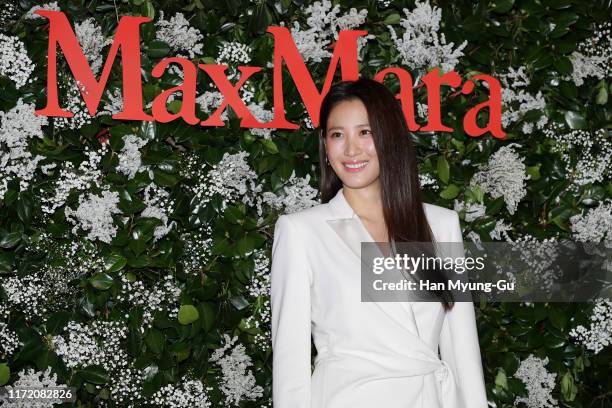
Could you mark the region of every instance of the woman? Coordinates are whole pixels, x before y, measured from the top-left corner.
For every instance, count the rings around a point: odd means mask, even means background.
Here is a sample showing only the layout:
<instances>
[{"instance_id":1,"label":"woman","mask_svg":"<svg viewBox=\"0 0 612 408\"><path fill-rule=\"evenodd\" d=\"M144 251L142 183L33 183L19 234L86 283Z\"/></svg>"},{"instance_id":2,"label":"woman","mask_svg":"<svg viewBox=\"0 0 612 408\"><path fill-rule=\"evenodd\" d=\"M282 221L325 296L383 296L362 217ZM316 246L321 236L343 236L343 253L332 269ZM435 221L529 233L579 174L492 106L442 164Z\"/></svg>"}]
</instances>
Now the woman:
<instances>
[{"instance_id":1,"label":"woman","mask_svg":"<svg viewBox=\"0 0 612 408\"><path fill-rule=\"evenodd\" d=\"M415 153L399 102L385 86L371 79L362 78L356 81L344 81L332 87L322 102L320 118L321 204L296 213L281 215L276 223L272 253L271 286L273 369L273 407L282 408L487 408L487 401L473 306L472 302L449 302L446 292L440 295L440 302L362 302L360 296L361 242L463 242L457 212L421 201ZM311 334L317 351L314 369L311 373Z\"/></svg>"}]
</instances>

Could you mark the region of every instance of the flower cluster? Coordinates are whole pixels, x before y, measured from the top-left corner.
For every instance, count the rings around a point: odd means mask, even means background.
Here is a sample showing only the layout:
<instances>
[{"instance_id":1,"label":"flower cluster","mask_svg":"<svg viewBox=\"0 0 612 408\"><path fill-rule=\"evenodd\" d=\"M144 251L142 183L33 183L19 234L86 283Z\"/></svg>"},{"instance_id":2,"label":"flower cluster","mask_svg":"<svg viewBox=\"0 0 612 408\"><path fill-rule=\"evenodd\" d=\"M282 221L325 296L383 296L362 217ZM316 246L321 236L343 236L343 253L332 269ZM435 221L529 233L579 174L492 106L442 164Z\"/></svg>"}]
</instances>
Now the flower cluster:
<instances>
[{"instance_id":1,"label":"flower cluster","mask_svg":"<svg viewBox=\"0 0 612 408\"><path fill-rule=\"evenodd\" d=\"M5 386L8 393L11 390L36 389L48 388L49 389L59 388L62 385L57 383L57 375L51 371L51 367L47 367L46 371L37 371L31 368L21 370L18 374L18 379L11 385ZM4 399L2 402L2 407L11 408L51 408L57 404L61 404L62 400L58 398L46 398L43 400L20 399L16 398L14 399Z\"/></svg>"},{"instance_id":2,"label":"flower cluster","mask_svg":"<svg viewBox=\"0 0 612 408\"><path fill-rule=\"evenodd\" d=\"M612 165L612 141L608 129L599 129L593 132L585 130L567 130L561 124L553 123L544 130L545 135L555 142L551 148L552 152L560 153L562 161L564 162L567 175L572 181L572 188L575 189L579 186L600 182L609 179Z\"/></svg>"},{"instance_id":3,"label":"flower cluster","mask_svg":"<svg viewBox=\"0 0 612 408\"><path fill-rule=\"evenodd\" d=\"M42 201L41 210L47 214L53 214L56 209L64 205L69 195L72 191L81 192L87 191L94 187L100 187L100 183L103 178L103 174L99 167L103 157L108 150L108 144L102 144L100 150L90 150L89 146L85 146L84 152L86 159L81 162L77 169L71 161L64 162L60 170L58 179L51 191L53 196L42 195L41 200ZM41 188L40 192L45 193Z\"/></svg>"},{"instance_id":4,"label":"flower cluster","mask_svg":"<svg viewBox=\"0 0 612 408\"><path fill-rule=\"evenodd\" d=\"M436 179L429 174L423 173L419 173L419 179L420 187L422 188L426 188L424 187L430 188L434 190L438 190L439 188Z\"/></svg>"},{"instance_id":5,"label":"flower cluster","mask_svg":"<svg viewBox=\"0 0 612 408\"><path fill-rule=\"evenodd\" d=\"M142 166L141 154L139 150L142 147L147 144L148 141L133 134L129 134L124 136L123 137L124 145L119 154L119 163L117 167L117 171L126 175L130 179L134 178L137 173L142 170L146 170L147 166Z\"/></svg>"},{"instance_id":6,"label":"flower cluster","mask_svg":"<svg viewBox=\"0 0 612 408\"><path fill-rule=\"evenodd\" d=\"M258 103L251 103L246 106L256 119L261 123L266 123L272 121L274 117L274 112L264 108L264 102L262 101ZM250 128L249 130L252 134L260 136L266 139L271 139L271 133L276 129L272 128Z\"/></svg>"},{"instance_id":7,"label":"flower cluster","mask_svg":"<svg viewBox=\"0 0 612 408\"><path fill-rule=\"evenodd\" d=\"M571 79L578 87L584 84L584 79L588 77L595 77L599 79L610 77L611 73L612 51L612 38L611 31L612 23L607 22L596 25L592 37L578 44L578 50L573 52L570 57L573 68ZM566 80L571 78L565 78Z\"/></svg>"},{"instance_id":8,"label":"flower cluster","mask_svg":"<svg viewBox=\"0 0 612 408\"><path fill-rule=\"evenodd\" d=\"M513 149L519 144L511 143L502 147L491 156L486 164L481 166L477 173L472 178L470 185L477 185L485 192L490 194L494 198L503 197L509 213L514 215L518 204L527 193L524 182L531 177L527 174L523 159Z\"/></svg>"},{"instance_id":9,"label":"flower cluster","mask_svg":"<svg viewBox=\"0 0 612 408\"><path fill-rule=\"evenodd\" d=\"M127 328L122 322L114 321L95 321L90 324L83 324L71 320L64 329L67 333L67 337L57 336L52 337L52 344L56 354L61 357L68 368L82 368L95 365L99 365L109 372L113 372L128 364L128 356L121 346L121 342L127 338Z\"/></svg>"},{"instance_id":10,"label":"flower cluster","mask_svg":"<svg viewBox=\"0 0 612 408\"><path fill-rule=\"evenodd\" d=\"M121 213L117 206L119 202L119 194L114 191L103 191L100 196L89 193L85 196L79 196L79 205L76 211L67 206L65 210L66 219L74 225L71 233L76 234L78 229L89 230L87 238L91 240L98 239L109 244L116 234L117 228L114 224L113 215Z\"/></svg>"},{"instance_id":11,"label":"flower cluster","mask_svg":"<svg viewBox=\"0 0 612 408\"><path fill-rule=\"evenodd\" d=\"M151 288L147 288L142 281L137 281L135 276L128 274L121 275L121 290L117 298L117 302L124 302L130 305L130 307L141 307L143 312L142 321L142 330L146 327L152 327L155 312L166 312L171 317L176 317L179 308L178 304L178 300L182 290L176 284L174 278L170 275L164 276L163 280Z\"/></svg>"},{"instance_id":12,"label":"flower cluster","mask_svg":"<svg viewBox=\"0 0 612 408\"><path fill-rule=\"evenodd\" d=\"M207 265L210 259L211 253L211 247L213 242L212 235L212 229L210 225L206 225L196 230L187 232L182 234L181 239L184 243L184 248L183 265L185 273L192 275L197 275L201 273L203 266Z\"/></svg>"},{"instance_id":13,"label":"flower cluster","mask_svg":"<svg viewBox=\"0 0 612 408\"><path fill-rule=\"evenodd\" d=\"M545 365L548 365L548 357L543 359L530 355L526 359L522 360L514 376L525 383L528 393L528 397L517 397L513 403L524 403L530 408L553 408L558 406L556 400L552 396L552 391L555 386L555 381L556 375L547 371Z\"/></svg>"},{"instance_id":14,"label":"flower cluster","mask_svg":"<svg viewBox=\"0 0 612 408\"><path fill-rule=\"evenodd\" d=\"M102 65L103 59L101 58L102 50L106 45L112 44L112 39L105 39L100 26L96 24L95 18L91 17L82 22L75 24L75 34L77 38L85 56L90 64L92 72L97 75L99 72Z\"/></svg>"},{"instance_id":15,"label":"flower cluster","mask_svg":"<svg viewBox=\"0 0 612 408\"><path fill-rule=\"evenodd\" d=\"M299 23L296 20L291 30L291 35L304 61L308 63L309 61L320 62L325 58L330 58L333 54L327 49L332 40L337 40L340 31L355 28L361 25L365 22L367 15L367 10L363 9L358 12L355 8L351 8L348 14L338 17L340 10L340 5L337 4L331 9L332 3L328 0L317 1L305 8L304 11L307 16L307 21L308 29L302 30ZM360 51L366 41L371 38L376 38L372 34L358 38L358 57L361 61L362 56ZM285 25L282 21L280 25Z\"/></svg>"},{"instance_id":16,"label":"flower cluster","mask_svg":"<svg viewBox=\"0 0 612 408\"><path fill-rule=\"evenodd\" d=\"M234 345L238 338L237 335L230 339L229 335L224 334L224 345L214 351L209 361L215 363L221 368L222 378L220 381L220 388L226 398L224 403L239 406L241 401L249 399L253 400L263 395L263 387L256 385L255 379L248 367L252 365L250 357L246 354L244 345L240 344ZM225 352L232 347L231 353Z\"/></svg>"},{"instance_id":17,"label":"flower cluster","mask_svg":"<svg viewBox=\"0 0 612 408\"><path fill-rule=\"evenodd\" d=\"M597 207L589 209L586 213L573 215L570 220L573 236L577 241L582 242L599 243L605 238L604 244L606 248L612 248L612 200L608 200L599 203Z\"/></svg>"},{"instance_id":18,"label":"flower cluster","mask_svg":"<svg viewBox=\"0 0 612 408\"><path fill-rule=\"evenodd\" d=\"M15 36L10 36L0 33L0 75L8 77L15 83L17 90L26 84L35 67L28 55L24 43Z\"/></svg>"},{"instance_id":19,"label":"flower cluster","mask_svg":"<svg viewBox=\"0 0 612 408\"><path fill-rule=\"evenodd\" d=\"M177 13L169 20L165 20L163 11L160 11L160 19L154 24L157 28L156 35L156 39L164 42L169 45L172 50L181 53L176 56L184 57L188 56L191 60L197 55L202 54L202 50L203 44L201 43L204 37L198 29L190 26L189 22L181 12Z\"/></svg>"},{"instance_id":20,"label":"flower cluster","mask_svg":"<svg viewBox=\"0 0 612 408\"><path fill-rule=\"evenodd\" d=\"M150 398L150 403L156 406L160 406L172 408L192 407L195 408L209 408L212 404L202 381L195 379L191 379L185 375L181 380L179 384L168 384L153 394ZM206 389L211 390L212 386Z\"/></svg>"},{"instance_id":21,"label":"flower cluster","mask_svg":"<svg viewBox=\"0 0 612 408\"><path fill-rule=\"evenodd\" d=\"M54 117L54 125L58 130L69 129L78 129L92 122L92 116L90 115L83 98L82 95L88 93L84 85L78 81L71 77L67 77L64 73L60 72L58 81L60 94L63 96L61 100L65 106L63 109L73 114L73 117Z\"/></svg>"},{"instance_id":22,"label":"flower cluster","mask_svg":"<svg viewBox=\"0 0 612 408\"><path fill-rule=\"evenodd\" d=\"M497 74L497 77L500 81L502 85L502 124L503 128L507 128L513 123L522 120L527 112L534 110L543 111L546 106L546 102L540 90L534 96L526 90L531 83L526 74L526 66L521 66L516 70L509 66L507 72ZM526 134L532 133L534 125L532 122L525 120L522 126L522 132ZM548 122L548 117L542 114L535 125L539 129L543 129Z\"/></svg>"},{"instance_id":23,"label":"flower cluster","mask_svg":"<svg viewBox=\"0 0 612 408\"><path fill-rule=\"evenodd\" d=\"M0 321L0 359L6 359L10 357L20 345L21 343L18 336L14 331L10 329L6 323Z\"/></svg>"},{"instance_id":24,"label":"flower cluster","mask_svg":"<svg viewBox=\"0 0 612 408\"><path fill-rule=\"evenodd\" d=\"M16 176L20 181L20 191L24 190L29 186L29 182L34 176L38 163L45 158L39 155L33 156L29 149L29 140L35 138L43 138L42 127L48 124L47 116L35 116L35 104L28 104L19 99L15 107L6 112L0 112L0 199L5 195L9 180Z\"/></svg>"},{"instance_id":25,"label":"flower cluster","mask_svg":"<svg viewBox=\"0 0 612 408\"><path fill-rule=\"evenodd\" d=\"M469 223L485 215L486 208L483 204L479 203L474 203L470 202L468 203L456 200L454 202L454 210L460 213L463 212L465 213L465 221Z\"/></svg>"},{"instance_id":26,"label":"flower cluster","mask_svg":"<svg viewBox=\"0 0 612 408\"><path fill-rule=\"evenodd\" d=\"M254 313L244 321L245 329L257 329L254 340L254 344L258 346L263 351L267 350L270 346L270 342L271 334L270 330L271 306L269 297L270 293L270 260L263 250L257 250L254 254L254 258L255 264L254 273L249 284L246 289L252 297L261 299L261 302L255 302Z\"/></svg>"},{"instance_id":27,"label":"flower cluster","mask_svg":"<svg viewBox=\"0 0 612 408\"><path fill-rule=\"evenodd\" d=\"M283 186L283 195L277 195L271 192L264 192L262 195L264 202L277 210L283 210L284 213L294 213L316 205L320 204L317 199L318 191L309 184L310 178L310 173L303 178L295 177L295 171L293 171L285 186Z\"/></svg>"},{"instance_id":28,"label":"flower cluster","mask_svg":"<svg viewBox=\"0 0 612 408\"><path fill-rule=\"evenodd\" d=\"M596 299L590 319L591 323L589 328L580 325L572 329L569 334L573 338L582 344L589 350L596 354L612 343L612 302L604 298Z\"/></svg>"},{"instance_id":29,"label":"flower cluster","mask_svg":"<svg viewBox=\"0 0 612 408\"><path fill-rule=\"evenodd\" d=\"M158 186L151 182L144 190L144 201L147 206L141 214L141 217L147 217L156 218L162 221L162 225L156 227L154 231L154 240L157 241L169 233L175 223L174 221L169 223L168 215L171 213L174 206L174 200L170 200L170 193L163 188Z\"/></svg>"},{"instance_id":30,"label":"flower cluster","mask_svg":"<svg viewBox=\"0 0 612 408\"><path fill-rule=\"evenodd\" d=\"M219 107L222 103L224 99L223 95L217 91L207 91L202 94L196 98L196 102L204 113L211 113ZM224 110L220 117L221 120L226 121L229 119L227 110Z\"/></svg>"},{"instance_id":31,"label":"flower cluster","mask_svg":"<svg viewBox=\"0 0 612 408\"><path fill-rule=\"evenodd\" d=\"M36 5L34 6L26 13L25 18L28 19L45 19L45 17L43 17L35 13L35 11L40 10L61 11L56 0L52 2L47 3L40 5Z\"/></svg>"},{"instance_id":32,"label":"flower cluster","mask_svg":"<svg viewBox=\"0 0 612 408\"><path fill-rule=\"evenodd\" d=\"M262 211L261 206L261 199L258 194L263 188L262 184L257 184L258 176L250 167L246 159L249 155L249 152L242 151L235 154L226 153L218 164L213 165L211 170L205 175L199 176L199 183L194 187L190 188L197 198L198 201L202 206L209 202L216 193L222 198L222 210L235 201L240 200L244 203L251 206L257 206L260 216ZM186 170L190 176L202 171L197 167ZM192 165L196 162L191 161L188 165Z\"/></svg>"},{"instance_id":33,"label":"flower cluster","mask_svg":"<svg viewBox=\"0 0 612 408\"><path fill-rule=\"evenodd\" d=\"M405 30L400 40L392 26L388 26L392 39L400 55L402 63L412 70L420 70L425 71L429 68L440 66L443 72L452 71L459 62L459 58L464 55L462 51L467 45L467 40L455 48L453 42L447 44L444 33L440 33L441 10L437 7L431 7L428 0L421 2L417 0L413 11L403 8L405 18L400 19L400 24Z\"/></svg>"}]
</instances>

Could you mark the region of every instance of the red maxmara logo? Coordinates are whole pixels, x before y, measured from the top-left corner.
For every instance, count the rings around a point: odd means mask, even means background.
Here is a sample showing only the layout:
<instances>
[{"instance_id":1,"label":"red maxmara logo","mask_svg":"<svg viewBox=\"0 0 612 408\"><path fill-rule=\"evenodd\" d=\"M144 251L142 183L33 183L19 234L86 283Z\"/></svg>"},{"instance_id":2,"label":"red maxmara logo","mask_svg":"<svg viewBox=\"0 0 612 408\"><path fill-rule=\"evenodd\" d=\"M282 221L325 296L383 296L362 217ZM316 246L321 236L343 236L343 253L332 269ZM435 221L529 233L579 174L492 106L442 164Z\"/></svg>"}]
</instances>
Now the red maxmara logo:
<instances>
[{"instance_id":1,"label":"red maxmara logo","mask_svg":"<svg viewBox=\"0 0 612 408\"><path fill-rule=\"evenodd\" d=\"M268 123L259 123L239 96L239 90L252 75L262 70L262 67L239 66L240 79L232 85L225 74L228 65L206 64L194 65L190 60L178 57L165 58L154 67L151 73L153 77L160 78L170 63L179 63L185 73L182 85L165 90L155 97L152 106L152 116L143 111L140 54L140 24L153 21L149 17L123 16L119 23L99 80L96 79L65 14L58 11L38 10L35 12L49 20L47 91L47 106L34 112L38 115L68 117L74 114L59 107L57 77L57 45L59 45L68 63L73 76L82 86L81 93L90 115L95 116L118 50L122 50L121 56L123 85L123 111L112 116L115 120L152 120L165 123L181 118L190 125L211 126L221 127L225 125L220 116L229 105L241 120L240 126L246 128L299 129L298 125L287 120L284 113L284 102L282 86L282 65L284 61L315 127L319 127L319 108L323 98L331 86L336 67L340 65L342 80L355 80L359 78L357 47L358 37L368 35L366 30L344 30L340 32L329 65L323 89L319 92L287 28L279 26L269 26L266 31L274 36L273 75L273 89L274 119ZM396 98L400 101L410 131L428 131L451 132L455 129L442 124L440 108L440 86L447 85L457 89L461 86L460 93L470 94L476 85L471 79L462 84L458 72L452 71L440 75L437 67L422 77L428 96L428 123L422 127L415 122L412 77L409 72L399 67L388 67L376 73L374 79L381 83L388 74L396 74L401 86ZM489 99L469 109L463 119L464 130L469 136L478 137L489 131L495 138L504 139L506 134L501 127L501 87L499 81L490 75L478 74L471 78L488 82ZM209 76L224 98L223 103L205 120L201 121L196 115L196 80L199 68ZM182 91L182 103L179 113L167 112L167 98L176 91ZM477 114L484 109L489 109L488 123L482 128L477 125Z\"/></svg>"}]
</instances>

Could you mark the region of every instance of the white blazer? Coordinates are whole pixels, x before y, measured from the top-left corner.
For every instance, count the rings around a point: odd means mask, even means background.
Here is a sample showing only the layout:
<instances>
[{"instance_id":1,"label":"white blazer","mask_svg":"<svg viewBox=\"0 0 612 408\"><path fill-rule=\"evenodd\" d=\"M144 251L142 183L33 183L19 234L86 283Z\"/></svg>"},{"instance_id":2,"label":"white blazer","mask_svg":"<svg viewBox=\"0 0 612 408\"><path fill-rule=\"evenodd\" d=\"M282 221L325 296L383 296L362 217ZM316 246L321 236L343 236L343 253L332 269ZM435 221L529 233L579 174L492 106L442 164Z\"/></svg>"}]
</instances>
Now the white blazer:
<instances>
[{"instance_id":1,"label":"white blazer","mask_svg":"<svg viewBox=\"0 0 612 408\"><path fill-rule=\"evenodd\" d=\"M273 360L273 408L487 408L487 402L473 302L456 302L452 310L445 313L440 302L361 302L361 261L360 256L361 242L375 242L340 190L331 201L291 214L281 215L276 222L272 253L271 280L271 317ZM424 209L437 242L462 242L458 214L452 210L426 203ZM317 351L314 371L311 373L311 334Z\"/></svg>"}]
</instances>

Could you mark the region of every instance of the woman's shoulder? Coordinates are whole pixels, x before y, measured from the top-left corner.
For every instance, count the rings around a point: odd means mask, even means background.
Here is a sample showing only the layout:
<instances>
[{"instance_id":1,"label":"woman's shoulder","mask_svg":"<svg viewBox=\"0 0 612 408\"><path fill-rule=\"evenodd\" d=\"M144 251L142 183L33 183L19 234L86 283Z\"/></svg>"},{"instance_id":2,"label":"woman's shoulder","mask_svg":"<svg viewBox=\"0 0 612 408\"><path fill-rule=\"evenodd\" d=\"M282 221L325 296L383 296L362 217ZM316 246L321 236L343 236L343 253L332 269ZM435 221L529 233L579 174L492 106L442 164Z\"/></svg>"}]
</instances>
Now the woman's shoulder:
<instances>
[{"instance_id":1,"label":"woman's shoulder","mask_svg":"<svg viewBox=\"0 0 612 408\"><path fill-rule=\"evenodd\" d=\"M320 221L324 219L328 216L328 204L327 203L323 204L319 204L293 212L281 214L279 217L285 217L289 219L293 224L300 226L306 226L310 225L314 222Z\"/></svg>"},{"instance_id":2,"label":"woman's shoulder","mask_svg":"<svg viewBox=\"0 0 612 408\"><path fill-rule=\"evenodd\" d=\"M447 208L433 204L423 202L423 206L427 217L440 218L447 220L452 220L458 218L458 214L455 210Z\"/></svg>"}]
</instances>

